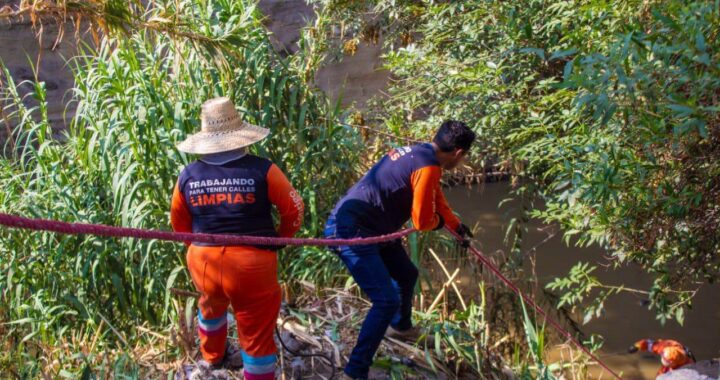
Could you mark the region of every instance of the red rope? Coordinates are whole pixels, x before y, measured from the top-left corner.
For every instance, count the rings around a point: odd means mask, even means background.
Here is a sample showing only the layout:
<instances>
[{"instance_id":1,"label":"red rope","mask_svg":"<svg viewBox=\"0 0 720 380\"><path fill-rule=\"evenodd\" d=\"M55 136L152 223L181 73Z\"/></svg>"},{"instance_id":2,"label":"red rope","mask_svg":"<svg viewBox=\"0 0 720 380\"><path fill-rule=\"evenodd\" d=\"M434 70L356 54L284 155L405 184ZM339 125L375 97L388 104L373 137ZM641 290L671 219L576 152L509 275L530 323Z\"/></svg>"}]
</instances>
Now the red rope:
<instances>
[{"instance_id":1,"label":"red rope","mask_svg":"<svg viewBox=\"0 0 720 380\"><path fill-rule=\"evenodd\" d=\"M622 379L618 374L611 369L594 354L577 340L571 333L564 328L544 311L533 299L528 296L516 285L508 278L487 258L479 250L472 246L469 246L469 250L489 269L503 282L513 291L521 297L526 303L530 305L552 326L562 335L568 339L576 346L599 364L602 368L610 373L617 379ZM463 239L455 230L445 227L456 239L462 240Z\"/></svg>"},{"instance_id":2,"label":"red rope","mask_svg":"<svg viewBox=\"0 0 720 380\"><path fill-rule=\"evenodd\" d=\"M265 237L174 232L110 226L97 224L73 223L52 220L27 218L8 214L0 213L0 224L8 227L41 231L47 231L66 234L81 235L88 234L111 237L124 237L184 242L188 241L219 244L220 245L266 245L319 246L360 245L374 244L399 239L413 232L413 229L406 229L395 233L365 238L341 239L312 239ZM556 321L545 313L537 303L525 294L476 248L470 246L469 250L501 280L527 303L531 305L539 314L559 332L616 378L621 379L619 375L612 370L595 355L578 341ZM446 228L457 239L463 238L451 229Z\"/></svg>"},{"instance_id":3,"label":"red rope","mask_svg":"<svg viewBox=\"0 0 720 380\"><path fill-rule=\"evenodd\" d=\"M47 231L66 234L80 235L87 234L111 237L123 237L183 242L187 241L218 244L219 245L264 245L268 246L277 245L304 246L344 246L374 244L399 239L413 232L413 229L407 229L390 234L363 238L341 239L315 239L247 236L198 233L186 233L111 226L98 224L72 223L52 220L27 218L8 214L0 213L0 224L8 227L41 231Z\"/></svg>"}]
</instances>

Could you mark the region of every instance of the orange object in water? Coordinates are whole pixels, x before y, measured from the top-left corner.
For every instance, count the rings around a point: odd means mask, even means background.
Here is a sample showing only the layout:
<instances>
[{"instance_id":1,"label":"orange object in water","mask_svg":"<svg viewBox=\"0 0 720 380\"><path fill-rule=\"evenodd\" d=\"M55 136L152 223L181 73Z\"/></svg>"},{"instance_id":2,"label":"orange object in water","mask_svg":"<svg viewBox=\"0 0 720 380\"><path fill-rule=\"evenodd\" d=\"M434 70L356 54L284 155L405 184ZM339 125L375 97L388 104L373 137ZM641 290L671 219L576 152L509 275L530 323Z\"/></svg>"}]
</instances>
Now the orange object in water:
<instances>
[{"instance_id":1,"label":"orange object in water","mask_svg":"<svg viewBox=\"0 0 720 380\"><path fill-rule=\"evenodd\" d=\"M680 343L674 340L668 340L660 339L658 340L644 339L635 343L634 346L637 350L655 353L660 356L662 365L658 371L658 375L666 373L685 365L695 363L688 349Z\"/></svg>"}]
</instances>

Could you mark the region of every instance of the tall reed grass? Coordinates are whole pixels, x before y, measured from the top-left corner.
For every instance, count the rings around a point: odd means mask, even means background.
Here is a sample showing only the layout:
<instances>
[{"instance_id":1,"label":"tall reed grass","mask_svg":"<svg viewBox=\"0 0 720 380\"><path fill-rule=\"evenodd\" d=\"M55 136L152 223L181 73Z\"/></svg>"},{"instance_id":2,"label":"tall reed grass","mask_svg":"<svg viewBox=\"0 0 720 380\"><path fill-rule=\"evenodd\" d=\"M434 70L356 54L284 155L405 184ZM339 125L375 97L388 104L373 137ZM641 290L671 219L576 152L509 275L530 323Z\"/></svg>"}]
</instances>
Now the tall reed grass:
<instances>
[{"instance_id":1,"label":"tall reed grass","mask_svg":"<svg viewBox=\"0 0 720 380\"><path fill-rule=\"evenodd\" d=\"M339 107L308 87L289 59L303 60L302 56L281 59L273 50L255 7L239 1L157 1L148 2L149 18L174 15L189 29L211 40L225 41L214 49L184 43L152 30L132 30L122 37L105 36L96 48L85 47L84 54L69 61L76 78L71 100L77 103L77 113L61 136L54 136L47 115L44 83L15 83L5 67L2 71L2 101L7 118L17 124L5 146L5 158L0 159L0 211L43 218L143 228L168 229L169 198L178 173L192 158L177 151L174 145L199 128L199 109L203 101L214 96L230 96L242 111L246 120L270 128L273 135L253 149L277 163L300 191L309 209L303 234L318 235L328 209L352 179L352 166L358 155L356 134L337 122ZM116 367L121 371L138 371L136 344L150 339L138 325L167 332L177 316L169 288L189 286L182 245L153 241L55 235L2 229L0 235L0 328L6 338L0 366L22 377L77 377ZM309 273L332 280L338 264L327 252L310 248L290 248L281 253L287 274L300 276ZM29 94L17 92L20 84L33 86ZM171 355L180 349L171 347L162 355Z\"/></svg>"},{"instance_id":2,"label":"tall reed grass","mask_svg":"<svg viewBox=\"0 0 720 380\"><path fill-rule=\"evenodd\" d=\"M249 122L271 128L272 137L252 149L276 162L300 191L308 209L302 235L320 236L328 210L357 177L368 160L361 152L361 137L340 121L341 108L313 90L307 83L320 59L308 48L289 58L280 58L271 47L257 9L243 1L150 0L144 13L155 27L126 30L119 38L107 33L95 47L86 46L83 54L68 61L76 77L71 99L78 106L67 130L56 136L48 120L45 86L41 81L15 83L5 67L0 74L0 104L4 104L3 114L16 125L5 145L0 163L0 211L42 218L143 228L168 229L169 196L181 167L193 159L177 151L174 145L199 128L199 109L203 101L214 96L230 96ZM184 306L172 297L170 289L191 287L184 265L184 246L165 242L58 235L1 229L0 234L0 334L5 337L0 355L0 370L24 378L146 377L160 361L170 361L187 353L180 342L172 340L177 321L189 319L179 313L193 309L190 298ZM497 366L499 358L491 353L490 310L482 284L480 299L455 312L420 312L417 317L436 334L438 345L425 349L427 354L480 375ZM282 277L328 285L347 280L346 274L336 257L320 247L297 247L281 251ZM428 246L451 245L434 235L413 235L408 241L413 262L427 261ZM526 329L536 366L542 371L543 334L526 318ZM183 43L176 33L160 33L171 19L198 43ZM523 359L513 365L533 375ZM435 294L432 282L425 276L425 288ZM32 88L26 94L20 88Z\"/></svg>"}]
</instances>

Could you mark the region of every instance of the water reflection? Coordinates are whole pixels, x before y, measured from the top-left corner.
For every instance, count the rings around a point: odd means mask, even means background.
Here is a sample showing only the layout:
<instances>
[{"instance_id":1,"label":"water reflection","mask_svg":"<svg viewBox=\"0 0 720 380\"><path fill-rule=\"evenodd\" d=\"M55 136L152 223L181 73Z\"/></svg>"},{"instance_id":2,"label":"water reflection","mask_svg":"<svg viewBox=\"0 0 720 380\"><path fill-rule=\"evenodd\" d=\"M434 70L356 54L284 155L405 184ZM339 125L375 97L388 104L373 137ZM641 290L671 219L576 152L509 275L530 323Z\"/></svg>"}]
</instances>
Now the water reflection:
<instances>
[{"instance_id":1,"label":"water reflection","mask_svg":"<svg viewBox=\"0 0 720 380\"><path fill-rule=\"evenodd\" d=\"M606 304L606 311L602 318L594 320L580 328L587 334L601 334L605 339L602 357L614 370L623 372L623 378L630 379L654 378L660 359L650 356L624 354L625 350L636 340L644 338L670 338L678 340L691 348L699 360L720 357L720 286L707 286L699 292L693 303L693 309L687 312L684 327L672 322L661 325L652 311L648 311L640 295L622 294L610 299ZM511 218L520 214L520 203L510 201L498 210L498 204L508 196L509 183L489 183L469 188L457 187L445 191L450 202L468 225L478 224L480 231L476 236L485 252L509 251L504 242L505 230ZM596 274L603 282L615 285L623 284L628 287L647 290L652 281L636 267L629 266L614 270L610 268L604 251L597 247L585 248L567 247L558 235L538 246L534 260L525 260L525 270L532 272L533 261L538 281L542 286L558 276L566 274L573 265L580 261L585 261L597 266ZM538 221L530 221L523 245L525 251L548 238L549 228ZM460 280L471 290L475 282L467 274ZM553 352L552 356L558 357L561 352ZM583 319L579 316L575 316L577 322Z\"/></svg>"}]
</instances>

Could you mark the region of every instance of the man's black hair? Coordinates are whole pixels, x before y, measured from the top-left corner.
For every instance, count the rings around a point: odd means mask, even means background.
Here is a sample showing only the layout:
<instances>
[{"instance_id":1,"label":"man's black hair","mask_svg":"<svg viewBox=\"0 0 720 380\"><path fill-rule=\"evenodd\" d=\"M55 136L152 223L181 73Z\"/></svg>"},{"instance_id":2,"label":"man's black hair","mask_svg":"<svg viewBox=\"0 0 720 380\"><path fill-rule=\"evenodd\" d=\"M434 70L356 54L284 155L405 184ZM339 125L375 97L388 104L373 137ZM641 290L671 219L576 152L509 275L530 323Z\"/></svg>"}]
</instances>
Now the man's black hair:
<instances>
[{"instance_id":1,"label":"man's black hair","mask_svg":"<svg viewBox=\"0 0 720 380\"><path fill-rule=\"evenodd\" d=\"M477 135L463 122L454 120L449 120L442 123L433 140L442 152L451 152L457 149L469 150Z\"/></svg>"}]
</instances>

